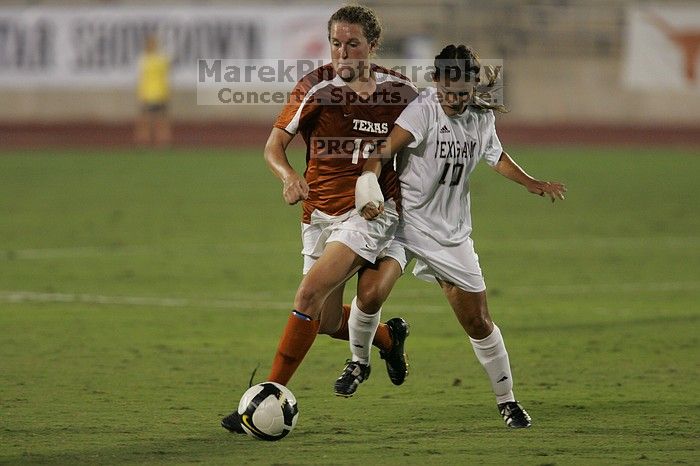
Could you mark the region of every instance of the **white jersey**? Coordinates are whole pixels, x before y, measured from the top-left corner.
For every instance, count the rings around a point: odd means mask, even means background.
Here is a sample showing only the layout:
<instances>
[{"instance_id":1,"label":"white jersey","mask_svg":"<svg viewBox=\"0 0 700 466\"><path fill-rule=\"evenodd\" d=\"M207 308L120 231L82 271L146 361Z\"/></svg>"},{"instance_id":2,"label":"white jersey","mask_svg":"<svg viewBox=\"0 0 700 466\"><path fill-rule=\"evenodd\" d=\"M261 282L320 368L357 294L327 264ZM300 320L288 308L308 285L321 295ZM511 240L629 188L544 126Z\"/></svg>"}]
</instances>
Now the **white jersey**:
<instances>
[{"instance_id":1,"label":"white jersey","mask_svg":"<svg viewBox=\"0 0 700 466\"><path fill-rule=\"evenodd\" d=\"M401 189L403 213L402 222L412 226L429 235L439 243L446 246L461 244L467 240L472 230L470 213L469 176L483 157L491 167L498 162L503 149L495 131L495 118L492 110L481 110L469 107L462 114L451 117L446 115L439 104L435 87L426 89L406 107L396 121L396 125L411 133L415 140L399 154L397 165Z\"/></svg>"}]
</instances>

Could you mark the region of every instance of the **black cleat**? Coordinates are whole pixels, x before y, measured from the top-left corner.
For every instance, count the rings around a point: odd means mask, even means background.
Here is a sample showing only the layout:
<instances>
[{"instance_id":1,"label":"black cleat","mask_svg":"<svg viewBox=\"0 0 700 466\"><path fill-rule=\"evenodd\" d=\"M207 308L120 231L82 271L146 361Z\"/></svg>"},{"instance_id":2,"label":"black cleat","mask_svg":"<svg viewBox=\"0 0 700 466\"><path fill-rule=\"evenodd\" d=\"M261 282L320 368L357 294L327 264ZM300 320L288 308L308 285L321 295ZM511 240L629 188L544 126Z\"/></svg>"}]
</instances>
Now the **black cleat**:
<instances>
[{"instance_id":1,"label":"black cleat","mask_svg":"<svg viewBox=\"0 0 700 466\"><path fill-rule=\"evenodd\" d=\"M236 411L227 416L223 418L221 422L221 426L233 433L246 434L241 424L241 419L240 414Z\"/></svg>"},{"instance_id":2,"label":"black cleat","mask_svg":"<svg viewBox=\"0 0 700 466\"><path fill-rule=\"evenodd\" d=\"M337 396L350 397L356 392L358 385L368 379L371 371L370 365L366 365L355 361L347 360L346 365L341 375L336 381L334 385L334 391Z\"/></svg>"},{"instance_id":3,"label":"black cleat","mask_svg":"<svg viewBox=\"0 0 700 466\"><path fill-rule=\"evenodd\" d=\"M404 344L407 337L409 336L410 330L408 323L402 318L396 317L387 321L386 324L389 328L392 340L392 348L387 351L380 350L380 357L385 360L386 364L387 372L391 381L395 385L402 385L409 373L408 368L407 356L404 350Z\"/></svg>"},{"instance_id":4,"label":"black cleat","mask_svg":"<svg viewBox=\"0 0 700 466\"><path fill-rule=\"evenodd\" d=\"M498 409L508 428L529 428L531 425L531 418L528 414L517 401L498 404Z\"/></svg>"}]
</instances>

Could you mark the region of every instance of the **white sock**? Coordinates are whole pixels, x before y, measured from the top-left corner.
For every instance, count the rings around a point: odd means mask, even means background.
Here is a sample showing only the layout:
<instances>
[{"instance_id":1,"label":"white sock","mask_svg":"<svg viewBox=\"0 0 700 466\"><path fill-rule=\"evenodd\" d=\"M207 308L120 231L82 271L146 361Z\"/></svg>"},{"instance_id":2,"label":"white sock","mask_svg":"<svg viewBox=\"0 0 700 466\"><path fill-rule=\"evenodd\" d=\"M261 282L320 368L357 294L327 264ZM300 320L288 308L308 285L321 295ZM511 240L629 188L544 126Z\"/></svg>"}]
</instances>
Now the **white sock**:
<instances>
[{"instance_id":1,"label":"white sock","mask_svg":"<svg viewBox=\"0 0 700 466\"><path fill-rule=\"evenodd\" d=\"M499 327L494 324L494 328L491 334L487 337L481 340L477 340L470 338L471 343L477 358L485 370L489 378L498 403L502 403L515 400L512 389L513 385L512 375L508 356Z\"/></svg>"},{"instance_id":2,"label":"white sock","mask_svg":"<svg viewBox=\"0 0 700 466\"><path fill-rule=\"evenodd\" d=\"M369 364L372 344L380 319L381 308L376 314L365 314L357 305L355 296L351 304L351 309L348 321L349 343L353 361L357 361L363 364Z\"/></svg>"}]
</instances>

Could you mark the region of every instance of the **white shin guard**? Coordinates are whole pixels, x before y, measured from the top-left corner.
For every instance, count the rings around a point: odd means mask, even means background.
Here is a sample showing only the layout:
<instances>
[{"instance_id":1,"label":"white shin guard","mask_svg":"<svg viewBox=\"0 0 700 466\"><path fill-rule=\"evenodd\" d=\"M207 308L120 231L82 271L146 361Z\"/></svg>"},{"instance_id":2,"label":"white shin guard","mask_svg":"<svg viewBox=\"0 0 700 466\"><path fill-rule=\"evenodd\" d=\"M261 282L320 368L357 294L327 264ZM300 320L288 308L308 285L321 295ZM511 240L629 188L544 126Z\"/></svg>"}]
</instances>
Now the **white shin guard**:
<instances>
[{"instance_id":1,"label":"white shin guard","mask_svg":"<svg viewBox=\"0 0 700 466\"><path fill-rule=\"evenodd\" d=\"M372 344L380 319L381 310L374 314L366 314L357 306L356 297L352 299L351 309L348 321L349 343L353 361L358 361L364 364L369 364Z\"/></svg>"},{"instance_id":2,"label":"white shin guard","mask_svg":"<svg viewBox=\"0 0 700 466\"><path fill-rule=\"evenodd\" d=\"M499 327L494 324L493 332L487 337L481 340L477 340L470 338L471 343L477 358L485 370L489 378L498 403L502 403L515 400L512 390L513 386L512 376L509 359Z\"/></svg>"}]
</instances>

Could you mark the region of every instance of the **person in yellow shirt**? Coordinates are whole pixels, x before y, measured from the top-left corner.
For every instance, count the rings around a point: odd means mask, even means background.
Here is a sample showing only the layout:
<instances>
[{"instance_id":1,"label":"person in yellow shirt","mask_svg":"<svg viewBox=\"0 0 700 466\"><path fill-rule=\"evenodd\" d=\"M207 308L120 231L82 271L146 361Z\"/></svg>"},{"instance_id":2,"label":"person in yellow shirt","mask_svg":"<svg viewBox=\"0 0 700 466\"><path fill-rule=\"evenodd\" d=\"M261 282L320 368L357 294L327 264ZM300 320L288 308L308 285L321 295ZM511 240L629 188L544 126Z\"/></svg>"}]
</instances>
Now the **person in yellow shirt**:
<instances>
[{"instance_id":1,"label":"person in yellow shirt","mask_svg":"<svg viewBox=\"0 0 700 466\"><path fill-rule=\"evenodd\" d=\"M136 122L135 135L136 143L140 145L148 145L152 143L163 148L170 144L172 136L171 126L168 114L168 105L170 97L170 88L169 81L170 61L168 57L159 51L157 39L153 34L146 38L144 53L140 60L139 69L138 86L137 90L140 107L139 115Z\"/></svg>"}]
</instances>

